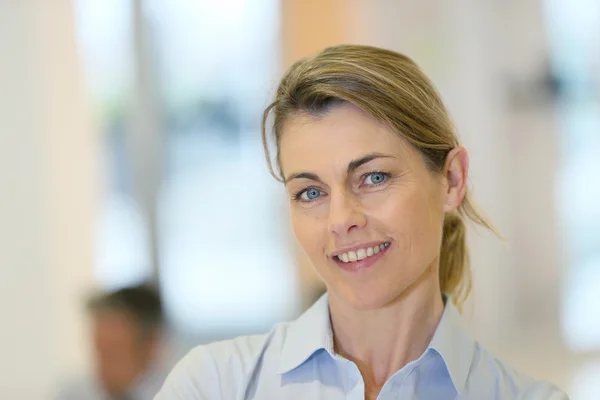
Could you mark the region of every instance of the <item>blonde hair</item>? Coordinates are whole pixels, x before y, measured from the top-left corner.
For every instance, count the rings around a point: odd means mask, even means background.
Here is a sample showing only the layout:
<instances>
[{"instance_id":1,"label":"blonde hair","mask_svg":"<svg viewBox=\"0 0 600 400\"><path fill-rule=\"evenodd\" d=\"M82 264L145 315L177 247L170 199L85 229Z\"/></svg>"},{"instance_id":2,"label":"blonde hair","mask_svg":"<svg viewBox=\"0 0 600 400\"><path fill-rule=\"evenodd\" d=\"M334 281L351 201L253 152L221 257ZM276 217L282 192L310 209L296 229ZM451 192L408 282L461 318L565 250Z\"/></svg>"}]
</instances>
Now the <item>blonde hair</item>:
<instances>
[{"instance_id":1,"label":"blonde hair","mask_svg":"<svg viewBox=\"0 0 600 400\"><path fill-rule=\"evenodd\" d=\"M279 153L283 124L289 117L299 113L318 115L325 113L338 103L349 103L363 110L388 126L412 145L419 151L429 169L438 173L442 172L449 152L460 144L447 111L434 85L411 59L399 53L375 47L355 45L340 45L328 48L313 57L300 60L290 67L279 84L274 101L264 111L262 125L262 139L270 172L277 179L283 182ZM471 292L471 275L469 255L466 240L465 218L494 232L494 228L476 208L468 191L457 212L447 213L444 220L439 271L441 291L449 295L459 309ZM279 174L275 174L268 147L267 121L272 113L273 119L273 131L277 152L276 162Z\"/></svg>"}]
</instances>

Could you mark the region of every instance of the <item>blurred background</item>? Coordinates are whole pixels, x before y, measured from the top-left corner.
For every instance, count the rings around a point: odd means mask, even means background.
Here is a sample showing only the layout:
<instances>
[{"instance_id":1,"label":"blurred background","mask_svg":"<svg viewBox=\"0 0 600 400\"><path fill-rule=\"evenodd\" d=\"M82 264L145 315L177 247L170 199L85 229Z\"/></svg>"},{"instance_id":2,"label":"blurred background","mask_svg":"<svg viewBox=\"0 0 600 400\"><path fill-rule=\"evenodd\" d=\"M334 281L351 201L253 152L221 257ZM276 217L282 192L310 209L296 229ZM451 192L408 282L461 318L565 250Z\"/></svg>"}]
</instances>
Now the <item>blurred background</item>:
<instances>
[{"instance_id":1,"label":"blurred background","mask_svg":"<svg viewBox=\"0 0 600 400\"><path fill-rule=\"evenodd\" d=\"M83 302L90 289L111 290L149 280L160 288L178 354L207 341L269 330L274 323L296 317L324 290L295 243L286 219L287 205L282 186L268 175L260 141L260 117L281 75L294 60L338 43L371 44L399 51L412 57L437 84L456 122L461 137L472 157L471 184L478 203L505 236L505 242L473 229L470 236L475 277L474 290L464 317L479 340L499 357L531 375L557 383L576 400L600 399L600 2L594 0L416 1L400 0L0 0L0 398L44 400L63 377L91 369L88 328Z\"/></svg>"}]
</instances>

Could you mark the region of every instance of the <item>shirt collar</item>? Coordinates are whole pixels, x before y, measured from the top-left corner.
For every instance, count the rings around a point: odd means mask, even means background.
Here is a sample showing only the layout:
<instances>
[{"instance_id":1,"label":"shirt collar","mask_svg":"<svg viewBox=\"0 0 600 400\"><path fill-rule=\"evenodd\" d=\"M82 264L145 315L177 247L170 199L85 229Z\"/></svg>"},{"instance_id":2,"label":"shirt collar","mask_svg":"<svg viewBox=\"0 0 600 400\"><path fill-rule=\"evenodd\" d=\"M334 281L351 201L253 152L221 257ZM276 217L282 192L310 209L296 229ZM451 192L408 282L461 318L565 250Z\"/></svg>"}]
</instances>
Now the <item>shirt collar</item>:
<instances>
[{"instance_id":1,"label":"shirt collar","mask_svg":"<svg viewBox=\"0 0 600 400\"><path fill-rule=\"evenodd\" d=\"M330 321L328 295L324 294L320 299L296 320L288 325L286 337L282 350L278 373L282 374L291 371L302 364L316 352L322 349L326 350L330 355L334 355L333 344L333 335ZM459 312L449 299L444 295L445 308L428 349L437 352L441 357L446 366L447 370L458 393L463 392L475 351L475 343L463 324Z\"/></svg>"},{"instance_id":2,"label":"shirt collar","mask_svg":"<svg viewBox=\"0 0 600 400\"><path fill-rule=\"evenodd\" d=\"M438 353L443 360L457 392L460 393L464 390L467 379L475 352L475 342L466 328L458 311L449 298L444 295L445 308L440 321L428 348Z\"/></svg>"},{"instance_id":3,"label":"shirt collar","mask_svg":"<svg viewBox=\"0 0 600 400\"><path fill-rule=\"evenodd\" d=\"M290 323L288 327L281 355L278 371L279 375L292 370L304 363L310 356L319 350L324 349L332 355L334 354L333 347L333 335L330 320L328 296L326 292L306 311L296 320Z\"/></svg>"}]
</instances>

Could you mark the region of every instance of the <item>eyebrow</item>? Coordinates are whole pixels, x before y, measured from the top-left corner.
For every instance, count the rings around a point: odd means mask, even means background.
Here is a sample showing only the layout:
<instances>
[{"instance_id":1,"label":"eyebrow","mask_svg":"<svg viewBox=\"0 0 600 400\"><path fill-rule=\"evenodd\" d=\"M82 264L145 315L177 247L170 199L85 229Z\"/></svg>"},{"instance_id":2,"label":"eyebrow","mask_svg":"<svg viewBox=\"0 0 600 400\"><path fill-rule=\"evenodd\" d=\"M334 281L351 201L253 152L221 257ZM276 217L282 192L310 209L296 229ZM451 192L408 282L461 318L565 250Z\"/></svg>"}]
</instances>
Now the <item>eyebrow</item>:
<instances>
[{"instance_id":1,"label":"eyebrow","mask_svg":"<svg viewBox=\"0 0 600 400\"><path fill-rule=\"evenodd\" d=\"M371 153L364 156L349 162L347 169L347 173L348 175L357 169L361 166L374 160L380 158L394 158L394 156L381 153ZM285 184L294 179L307 179L315 181L322 182L322 181L318 175L313 173L307 172L301 172L297 173L294 173L285 179Z\"/></svg>"}]
</instances>

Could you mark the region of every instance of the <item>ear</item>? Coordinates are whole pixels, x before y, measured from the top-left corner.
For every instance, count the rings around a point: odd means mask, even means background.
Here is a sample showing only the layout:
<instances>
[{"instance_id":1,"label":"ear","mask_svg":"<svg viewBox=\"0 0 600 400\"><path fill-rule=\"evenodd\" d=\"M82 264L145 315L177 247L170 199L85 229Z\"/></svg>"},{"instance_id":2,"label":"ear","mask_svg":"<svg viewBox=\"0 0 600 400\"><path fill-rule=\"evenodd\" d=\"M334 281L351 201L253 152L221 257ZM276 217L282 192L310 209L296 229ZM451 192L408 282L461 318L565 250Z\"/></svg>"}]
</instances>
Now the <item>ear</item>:
<instances>
[{"instance_id":1,"label":"ear","mask_svg":"<svg viewBox=\"0 0 600 400\"><path fill-rule=\"evenodd\" d=\"M467 182L469 166L469 159L467 150L463 147L459 146L451 150L447 156L443 173L446 183L444 197L444 212L450 212L456 210L461 204L465 196L467 188Z\"/></svg>"}]
</instances>

